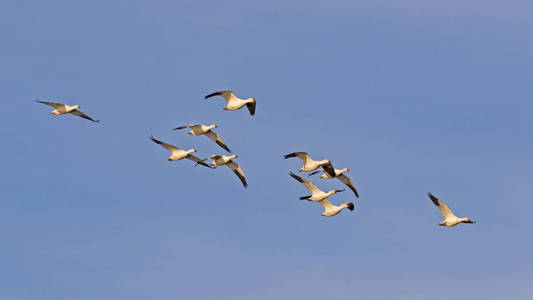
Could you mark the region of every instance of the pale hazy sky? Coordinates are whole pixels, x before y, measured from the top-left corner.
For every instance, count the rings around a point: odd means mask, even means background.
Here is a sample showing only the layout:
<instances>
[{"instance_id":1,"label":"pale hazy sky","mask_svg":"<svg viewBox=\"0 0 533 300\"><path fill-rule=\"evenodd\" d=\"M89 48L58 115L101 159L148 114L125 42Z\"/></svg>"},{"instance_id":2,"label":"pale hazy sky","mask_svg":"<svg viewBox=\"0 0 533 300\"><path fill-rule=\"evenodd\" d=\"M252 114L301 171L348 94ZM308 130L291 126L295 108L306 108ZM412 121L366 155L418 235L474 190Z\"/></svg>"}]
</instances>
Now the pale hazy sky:
<instances>
[{"instance_id":1,"label":"pale hazy sky","mask_svg":"<svg viewBox=\"0 0 533 300\"><path fill-rule=\"evenodd\" d=\"M532 184L533 2L529 1L325 1L49 1L1 1L0 6L0 94L3 106L0 121L0 238L0 299L78 299L428 299L449 299L444 290L461 299L529 299L533 298ZM297 200L308 192L287 174L300 168L298 160L283 160L281 155L295 151L309 151L313 157L332 159L338 168L348 167L361 195L354 212L344 211L334 218L322 218L320 205ZM228 169L193 168L191 161L168 162L166 151L149 140L149 135L185 148L196 147L200 157L224 151L207 139L169 130L190 122L219 124L218 132L237 155L250 185L246 190ZM205 101L202 96L219 89L233 89L239 96L257 98L257 115L251 118L246 111L224 112L222 100ZM442 217L425 194L430 191L449 204L458 215L471 217L478 224L444 228L437 226ZM72 116L52 117L49 107L32 102L35 97L81 105L83 111L103 122L96 124ZM324 189L341 188L340 182L320 180L316 183ZM331 198L336 203L354 200L350 191Z\"/></svg>"}]
</instances>

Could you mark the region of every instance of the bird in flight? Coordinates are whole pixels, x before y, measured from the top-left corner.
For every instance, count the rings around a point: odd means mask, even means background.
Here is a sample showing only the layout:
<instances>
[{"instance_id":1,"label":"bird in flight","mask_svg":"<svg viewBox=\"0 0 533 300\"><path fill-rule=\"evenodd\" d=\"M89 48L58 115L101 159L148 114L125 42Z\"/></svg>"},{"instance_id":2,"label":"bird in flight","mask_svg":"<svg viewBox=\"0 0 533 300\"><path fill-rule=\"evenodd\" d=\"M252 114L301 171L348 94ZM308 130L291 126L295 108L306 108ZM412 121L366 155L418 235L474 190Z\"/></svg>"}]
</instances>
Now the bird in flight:
<instances>
[{"instance_id":1,"label":"bird in flight","mask_svg":"<svg viewBox=\"0 0 533 300\"><path fill-rule=\"evenodd\" d=\"M179 130L188 128L192 130L187 133L194 136L205 135L221 147L226 150L226 151L231 153L230 149L228 147L220 137L220 136L213 131L211 130L219 127L215 124L209 125L209 126L198 124L188 124L190 125L181 126L173 129L175 130Z\"/></svg>"},{"instance_id":2,"label":"bird in flight","mask_svg":"<svg viewBox=\"0 0 533 300\"><path fill-rule=\"evenodd\" d=\"M467 223L471 224L476 222L471 220L467 217L458 218L458 217L454 215L450 208L442 201L436 197L431 193L428 193L428 196L439 210L442 215L443 215L444 219L443 221L438 224L441 226L450 226L448 227L454 226L460 223Z\"/></svg>"},{"instance_id":3,"label":"bird in flight","mask_svg":"<svg viewBox=\"0 0 533 300\"><path fill-rule=\"evenodd\" d=\"M289 175L301 183L312 193L310 196L306 196L300 197L300 200L316 201L317 202L325 199L334 194L345 191L344 190L331 190L327 192L325 192L321 190L313 183L311 181L301 177L291 172L290 171Z\"/></svg>"},{"instance_id":4,"label":"bird in flight","mask_svg":"<svg viewBox=\"0 0 533 300\"><path fill-rule=\"evenodd\" d=\"M156 139L152 136L150 136L150 139L155 143L160 145L171 153L171 155L168 159L168 161L174 161L181 160L185 158L186 158L204 166L209 168L213 168L205 163L199 158L191 154L197 152L197 149L183 150L167 143L160 141Z\"/></svg>"},{"instance_id":5,"label":"bird in flight","mask_svg":"<svg viewBox=\"0 0 533 300\"><path fill-rule=\"evenodd\" d=\"M320 177L320 178L327 179L337 178L352 190L356 197L357 198L359 198L359 195L355 187L355 186L349 177L348 177L343 173L349 172L349 168L345 168L343 169L334 169L335 175L336 176L332 176L324 169L315 171L308 175L309 176L315 175L315 174L319 173L323 173Z\"/></svg>"},{"instance_id":6,"label":"bird in flight","mask_svg":"<svg viewBox=\"0 0 533 300\"><path fill-rule=\"evenodd\" d=\"M95 120L79 110L80 109L80 105L76 105L72 106L60 103L52 102L41 101L38 99L34 100L39 103L41 103L52 107L55 109L51 112L51 114L58 115L71 114L89 120L93 122L99 122L99 120Z\"/></svg>"},{"instance_id":7,"label":"bird in flight","mask_svg":"<svg viewBox=\"0 0 533 300\"><path fill-rule=\"evenodd\" d=\"M241 108L246 105L248 109L251 116L255 115L256 106L256 102L255 98L251 98L243 99L236 97L231 90L221 90L223 91L218 91L208 95L203 98L207 99L216 96L222 96L226 102L226 107L225 105L224 110L237 110Z\"/></svg>"},{"instance_id":8,"label":"bird in flight","mask_svg":"<svg viewBox=\"0 0 533 300\"><path fill-rule=\"evenodd\" d=\"M203 162L209 160L213 160L211 163L212 166L221 166L225 165L231 169L237 176L240 180L245 188L249 186L248 185L243 171L241 167L236 163L232 160L238 158L238 156L236 155L224 156L226 155L213 155L201 161Z\"/></svg>"},{"instance_id":9,"label":"bird in flight","mask_svg":"<svg viewBox=\"0 0 533 300\"><path fill-rule=\"evenodd\" d=\"M303 163L303 167L298 172L307 172L314 171L320 167L323 167L324 171L328 173L330 176L335 177L335 172L330 160L327 159L318 161L312 160L307 152L295 152L288 154L284 155L285 159L296 157L300 159Z\"/></svg>"},{"instance_id":10,"label":"bird in flight","mask_svg":"<svg viewBox=\"0 0 533 300\"><path fill-rule=\"evenodd\" d=\"M319 201L319 203L323 206L324 210L324 212L320 215L330 217L336 215L342 211L342 209L346 208L352 211L354 210L355 206L353 202L347 202L342 204L338 206L334 205L326 198L326 199Z\"/></svg>"}]
</instances>

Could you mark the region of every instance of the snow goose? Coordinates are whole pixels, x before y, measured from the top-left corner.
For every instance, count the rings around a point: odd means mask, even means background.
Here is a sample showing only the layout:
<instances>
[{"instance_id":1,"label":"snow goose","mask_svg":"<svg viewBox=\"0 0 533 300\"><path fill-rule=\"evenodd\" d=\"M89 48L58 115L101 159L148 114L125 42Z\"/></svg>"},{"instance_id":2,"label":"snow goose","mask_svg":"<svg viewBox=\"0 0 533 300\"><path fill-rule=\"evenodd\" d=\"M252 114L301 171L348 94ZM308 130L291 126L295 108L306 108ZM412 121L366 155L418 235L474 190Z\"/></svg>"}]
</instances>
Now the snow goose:
<instances>
[{"instance_id":1,"label":"snow goose","mask_svg":"<svg viewBox=\"0 0 533 300\"><path fill-rule=\"evenodd\" d=\"M342 209L347 208L351 211L353 211L355 206L353 202L347 202L342 204L338 206L334 205L327 199L327 198L318 202L324 207L324 212L320 215L324 216L328 216L329 217L337 215Z\"/></svg>"},{"instance_id":2,"label":"snow goose","mask_svg":"<svg viewBox=\"0 0 533 300\"><path fill-rule=\"evenodd\" d=\"M430 193L428 193L429 198L431 199L433 203L437 206L442 215L443 215L444 219L443 221L438 224L441 226L454 226L460 223L474 223L476 222L472 221L467 217L459 218L453 214L453 213L449 207L442 201Z\"/></svg>"},{"instance_id":3,"label":"snow goose","mask_svg":"<svg viewBox=\"0 0 533 300\"><path fill-rule=\"evenodd\" d=\"M150 139L157 144L161 145L164 148L170 152L171 152L171 156L168 159L168 161L174 161L181 160L185 158L186 158L204 166L210 168L212 168L201 160L201 159L191 154L192 153L197 152L197 150L196 149L184 150L178 148L174 146L156 139L152 136L150 136Z\"/></svg>"},{"instance_id":4,"label":"snow goose","mask_svg":"<svg viewBox=\"0 0 533 300\"><path fill-rule=\"evenodd\" d=\"M339 192L343 192L345 190L331 190L327 192L325 192L319 189L314 183L291 172L290 171L289 175L304 185L312 194L313 195L300 197L300 200L319 201L326 199L330 196Z\"/></svg>"},{"instance_id":5,"label":"snow goose","mask_svg":"<svg viewBox=\"0 0 533 300\"><path fill-rule=\"evenodd\" d=\"M238 177L241 181L243 185L245 188L248 186L244 173L239 165L232 160L239 157L236 155L224 156L226 155L213 155L203 160L203 161L212 160L211 165L214 166L221 166L225 165L229 167Z\"/></svg>"},{"instance_id":6,"label":"snow goose","mask_svg":"<svg viewBox=\"0 0 533 300\"><path fill-rule=\"evenodd\" d=\"M216 96L222 96L227 103L223 110L237 110L241 108L246 105L252 117L255 113L256 107L256 102L255 98L241 99L235 96L231 90L221 90L223 91L218 91L208 95L203 98L207 99Z\"/></svg>"},{"instance_id":7,"label":"snow goose","mask_svg":"<svg viewBox=\"0 0 533 300\"><path fill-rule=\"evenodd\" d=\"M209 125L209 126L197 124L188 124L190 125L181 126L173 129L175 130L179 130L187 128L189 128L192 130L188 132L188 134L196 136L203 135L205 135L210 139L216 143L221 147L227 151L231 153L230 149L227 146L220 137L220 136L213 131L211 130L219 127L215 124Z\"/></svg>"},{"instance_id":8,"label":"snow goose","mask_svg":"<svg viewBox=\"0 0 533 300\"><path fill-rule=\"evenodd\" d=\"M339 169L335 169L334 168L335 176L331 176L330 173L326 172L323 168L323 170L315 171L308 175L309 176L322 172L323 173L320 177L320 178L327 179L337 178L352 190L356 197L357 198L359 198L359 195L351 179L344 174L342 173L349 172L349 168Z\"/></svg>"},{"instance_id":9,"label":"snow goose","mask_svg":"<svg viewBox=\"0 0 533 300\"><path fill-rule=\"evenodd\" d=\"M295 152L288 154L284 155L285 159L293 157L298 157L303 163L303 167L298 171L301 172L306 172L313 171L319 168L319 167L323 167L325 171L329 173L331 176L335 177L334 170L333 166L331 165L331 161L327 159L319 161L315 161L311 159L307 152Z\"/></svg>"},{"instance_id":10,"label":"snow goose","mask_svg":"<svg viewBox=\"0 0 533 300\"><path fill-rule=\"evenodd\" d=\"M72 106L60 103L41 101L37 98L35 101L52 107L55 109L49 113L56 115L63 115L68 113L73 115L78 116L91 121L95 122L99 122L99 120L95 120L90 117L79 110L80 109L80 105L76 105Z\"/></svg>"}]
</instances>

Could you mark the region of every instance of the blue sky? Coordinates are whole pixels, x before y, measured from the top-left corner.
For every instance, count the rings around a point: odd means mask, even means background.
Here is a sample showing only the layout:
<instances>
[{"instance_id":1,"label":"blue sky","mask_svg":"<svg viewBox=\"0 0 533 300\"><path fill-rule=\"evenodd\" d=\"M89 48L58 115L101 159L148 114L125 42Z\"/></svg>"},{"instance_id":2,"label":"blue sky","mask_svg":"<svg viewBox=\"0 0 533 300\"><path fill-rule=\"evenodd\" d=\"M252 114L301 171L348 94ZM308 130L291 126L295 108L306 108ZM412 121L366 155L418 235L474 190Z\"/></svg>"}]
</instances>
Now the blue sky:
<instances>
[{"instance_id":1,"label":"blue sky","mask_svg":"<svg viewBox=\"0 0 533 300\"><path fill-rule=\"evenodd\" d=\"M532 130L533 4L529 1L409 1L402 1L144 1L3 1L0 5L0 74L3 115L0 121L1 182L0 197L0 299L392 299L448 299L443 290L467 299L530 299L533 293L533 246L530 213L533 208ZM329 158L340 168L347 167L361 194L354 212L345 211L333 218L320 217L321 206L297 200L307 192L287 174L300 167L298 160L283 160L281 155L294 151L307 151L317 158ZM193 137L169 129L192 122L219 125L218 132L237 155L250 185L246 190L228 169L193 168L189 161L168 163L165 150L149 141L149 135L185 148L196 147L200 156L222 153L220 148L206 138ZM251 118L246 111L224 112L222 100L205 101L202 96L219 89L233 89L238 96L257 98L257 115ZM471 217L479 223L447 228L436 226L442 217L425 194L430 191L449 204L458 215ZM81 105L84 112L103 122L95 124L76 117L48 115L51 108L31 102L35 97ZM324 190L343 187L339 182L314 179ZM336 203L354 200L349 191L331 198Z\"/></svg>"}]
</instances>

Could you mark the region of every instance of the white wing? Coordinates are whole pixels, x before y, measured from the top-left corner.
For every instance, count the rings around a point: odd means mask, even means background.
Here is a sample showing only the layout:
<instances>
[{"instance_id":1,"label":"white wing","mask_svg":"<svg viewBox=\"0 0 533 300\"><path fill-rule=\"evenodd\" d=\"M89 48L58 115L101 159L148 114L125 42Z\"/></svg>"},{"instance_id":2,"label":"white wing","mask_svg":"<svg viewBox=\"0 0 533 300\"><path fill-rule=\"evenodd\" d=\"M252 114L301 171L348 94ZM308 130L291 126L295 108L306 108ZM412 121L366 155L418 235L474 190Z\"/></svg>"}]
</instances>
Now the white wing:
<instances>
[{"instance_id":1,"label":"white wing","mask_svg":"<svg viewBox=\"0 0 533 300\"><path fill-rule=\"evenodd\" d=\"M228 102L233 98L235 97L236 98L234 94L233 94L231 90L221 90L223 91L218 91L208 95L203 98L207 99L216 96L222 96L226 102Z\"/></svg>"},{"instance_id":2,"label":"white wing","mask_svg":"<svg viewBox=\"0 0 533 300\"><path fill-rule=\"evenodd\" d=\"M90 117L82 112L76 109L76 110L71 111L70 114L81 117L88 120L95 122L99 122L101 120L95 120Z\"/></svg>"},{"instance_id":3,"label":"white wing","mask_svg":"<svg viewBox=\"0 0 533 300\"><path fill-rule=\"evenodd\" d=\"M238 176L242 183L245 188L249 185L247 183L245 177L245 176L240 166L236 163L231 160L226 164L237 176Z\"/></svg>"},{"instance_id":4,"label":"white wing","mask_svg":"<svg viewBox=\"0 0 533 300\"><path fill-rule=\"evenodd\" d=\"M293 157L297 157L302 161L305 166L309 160L310 161L311 159L307 152L294 152L289 154L288 154L284 156L285 159Z\"/></svg>"},{"instance_id":5,"label":"white wing","mask_svg":"<svg viewBox=\"0 0 533 300\"><path fill-rule=\"evenodd\" d=\"M172 153L182 150L174 146L164 142L158 140L154 138L152 137L154 136L150 136L150 139L156 143L160 145L166 149L170 152Z\"/></svg>"},{"instance_id":6,"label":"white wing","mask_svg":"<svg viewBox=\"0 0 533 300\"><path fill-rule=\"evenodd\" d=\"M327 199L324 199L318 202L325 208L323 209L327 210L331 208L335 206L326 198Z\"/></svg>"},{"instance_id":7,"label":"white wing","mask_svg":"<svg viewBox=\"0 0 533 300\"><path fill-rule=\"evenodd\" d=\"M343 174L340 175L336 177L351 189L354 193L357 198L359 197L359 195L355 187L355 186L352 181L348 177Z\"/></svg>"},{"instance_id":8,"label":"white wing","mask_svg":"<svg viewBox=\"0 0 533 300\"><path fill-rule=\"evenodd\" d=\"M198 124L189 124L187 125L178 127L173 129L174 130L179 130L187 128L191 128L195 126L198 126Z\"/></svg>"},{"instance_id":9,"label":"white wing","mask_svg":"<svg viewBox=\"0 0 533 300\"><path fill-rule=\"evenodd\" d=\"M221 147L226 150L226 151L231 152L230 150L220 137L219 135L214 132L210 130L206 134L208 138L209 138L216 143Z\"/></svg>"},{"instance_id":10,"label":"white wing","mask_svg":"<svg viewBox=\"0 0 533 300\"><path fill-rule=\"evenodd\" d=\"M41 101L38 99L34 100L39 103L40 103L53 107L54 109L63 108L66 106L65 104L52 102Z\"/></svg>"},{"instance_id":11,"label":"white wing","mask_svg":"<svg viewBox=\"0 0 533 300\"><path fill-rule=\"evenodd\" d=\"M455 217L455 216L451 210L446 204L430 193L428 193L428 195L432 201L438 208L441 213L445 219Z\"/></svg>"},{"instance_id":12,"label":"white wing","mask_svg":"<svg viewBox=\"0 0 533 300\"><path fill-rule=\"evenodd\" d=\"M295 174L291 172L290 171L289 175L301 183L313 194L321 193L322 192L315 184L310 181Z\"/></svg>"}]
</instances>

